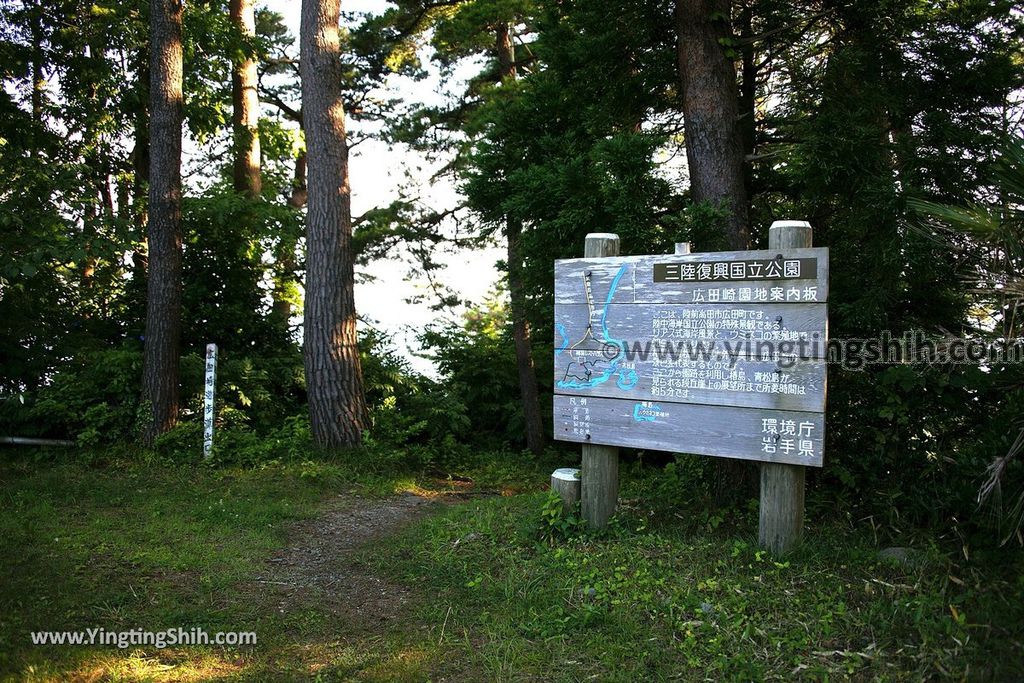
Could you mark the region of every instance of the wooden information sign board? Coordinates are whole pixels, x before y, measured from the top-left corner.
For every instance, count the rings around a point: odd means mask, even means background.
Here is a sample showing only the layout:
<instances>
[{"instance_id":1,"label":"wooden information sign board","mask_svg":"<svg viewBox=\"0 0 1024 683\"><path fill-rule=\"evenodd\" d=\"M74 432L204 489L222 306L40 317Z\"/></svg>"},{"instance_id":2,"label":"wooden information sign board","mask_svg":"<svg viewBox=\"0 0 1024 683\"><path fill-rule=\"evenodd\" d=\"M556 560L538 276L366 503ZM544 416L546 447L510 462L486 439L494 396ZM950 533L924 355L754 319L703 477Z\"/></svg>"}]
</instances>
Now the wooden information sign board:
<instances>
[{"instance_id":1,"label":"wooden information sign board","mask_svg":"<svg viewBox=\"0 0 1024 683\"><path fill-rule=\"evenodd\" d=\"M555 263L554 437L574 442L643 448L821 467L824 436L828 279L828 250L821 248L560 260Z\"/></svg>"}]
</instances>

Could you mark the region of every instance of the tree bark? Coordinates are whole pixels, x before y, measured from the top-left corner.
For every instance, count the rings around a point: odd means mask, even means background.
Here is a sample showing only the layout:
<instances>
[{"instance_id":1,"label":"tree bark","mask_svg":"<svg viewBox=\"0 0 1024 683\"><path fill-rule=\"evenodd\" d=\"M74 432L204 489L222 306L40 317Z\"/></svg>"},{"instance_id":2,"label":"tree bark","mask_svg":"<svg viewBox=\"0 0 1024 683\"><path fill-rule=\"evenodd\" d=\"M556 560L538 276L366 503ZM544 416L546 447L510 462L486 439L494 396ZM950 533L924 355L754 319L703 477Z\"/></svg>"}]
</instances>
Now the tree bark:
<instances>
[{"instance_id":1,"label":"tree bark","mask_svg":"<svg viewBox=\"0 0 1024 683\"><path fill-rule=\"evenodd\" d=\"M260 142L258 129L259 105L256 60L247 54L242 61L234 65L232 75L233 127L234 157L233 182L235 190L251 197L257 197L262 190L261 175ZM252 39L255 35L255 13L253 0L230 0L229 11L231 21L246 39Z\"/></svg>"},{"instance_id":2,"label":"tree bark","mask_svg":"<svg viewBox=\"0 0 1024 683\"><path fill-rule=\"evenodd\" d=\"M541 453L545 445L545 437L539 402L539 393L532 351L531 332L526 311L526 300L522 275L523 257L520 248L522 225L520 221L512 217L506 217L507 260L513 342L515 351L527 446L534 453ZM510 81L516 78L515 60L509 25L503 22L496 27L496 49L501 81Z\"/></svg>"},{"instance_id":3,"label":"tree bark","mask_svg":"<svg viewBox=\"0 0 1024 683\"><path fill-rule=\"evenodd\" d=\"M512 43L510 27L507 22L499 22L496 28L496 50L499 67L499 74L502 80L515 79L517 74L515 64L514 48Z\"/></svg>"},{"instance_id":4,"label":"tree bark","mask_svg":"<svg viewBox=\"0 0 1024 683\"><path fill-rule=\"evenodd\" d=\"M296 266L295 255L295 245L289 240L282 240L275 252L276 269L275 274L275 286L271 294L272 298L272 315L287 324L292 315L292 305L287 296L287 286L294 278ZM296 157L291 192L287 202L288 206L298 210L304 207L307 201L306 166L306 151L302 150Z\"/></svg>"},{"instance_id":5,"label":"tree bark","mask_svg":"<svg viewBox=\"0 0 1024 683\"><path fill-rule=\"evenodd\" d=\"M151 76L150 99L150 152L148 240L149 251L145 345L143 373L143 399L151 404L151 421L143 436L145 444L152 445L156 436L172 428L178 419L182 280L181 185L183 51L182 46L182 3L178 0L150 0L150 68Z\"/></svg>"},{"instance_id":6,"label":"tree bark","mask_svg":"<svg viewBox=\"0 0 1024 683\"><path fill-rule=\"evenodd\" d=\"M306 222L306 291L304 311L304 359L313 440L319 448L335 448L357 446L368 421L358 347L354 298L354 263L348 170L348 153L342 97L342 65L339 42L340 0L302 0L300 40L303 119L307 145L308 203Z\"/></svg>"},{"instance_id":7,"label":"tree bark","mask_svg":"<svg viewBox=\"0 0 1024 683\"><path fill-rule=\"evenodd\" d=\"M730 5L728 0L676 0L676 14L678 65L681 84L686 147L692 197L695 202L707 202L720 206L730 212L725 225L730 248L740 250L749 247L748 201L745 189L743 145L738 123L737 87L735 69L720 40L729 37L729 15Z\"/></svg>"},{"instance_id":8,"label":"tree bark","mask_svg":"<svg viewBox=\"0 0 1024 683\"><path fill-rule=\"evenodd\" d=\"M751 163L746 161L756 151L756 99L758 71L756 61L755 43L751 38L753 33L752 22L752 0L741 9L740 22L741 37L747 39L741 51L741 71L742 75L738 105L744 164L744 184L747 200L754 195L753 180Z\"/></svg>"},{"instance_id":9,"label":"tree bark","mask_svg":"<svg viewBox=\"0 0 1024 683\"><path fill-rule=\"evenodd\" d=\"M520 242L522 227L519 221L510 217L506 221L508 277L513 340L515 349L520 391L528 450L540 454L545 447L545 437L539 402L539 393L532 353L531 332L526 312L525 292L522 277L522 255L520 249Z\"/></svg>"},{"instance_id":10,"label":"tree bark","mask_svg":"<svg viewBox=\"0 0 1024 683\"><path fill-rule=\"evenodd\" d=\"M296 209L300 209L306 205L307 199L307 183L306 178L307 156L306 151L302 151L296 156L291 193L288 200L288 206Z\"/></svg>"},{"instance_id":11,"label":"tree bark","mask_svg":"<svg viewBox=\"0 0 1024 683\"><path fill-rule=\"evenodd\" d=\"M43 128L43 104L45 88L43 39L42 8L41 2L37 1L29 9L30 36L31 44L30 104L32 121L35 125L31 133L30 156L34 158L38 155L42 139L41 132Z\"/></svg>"},{"instance_id":12,"label":"tree bark","mask_svg":"<svg viewBox=\"0 0 1024 683\"><path fill-rule=\"evenodd\" d=\"M733 60L727 56L721 40L729 37L730 0L676 0L676 13L678 65L682 94L685 140L692 198L696 202L709 202L728 211L725 228L728 247L735 250L748 249L750 245L748 196L743 134L740 128L736 72ZM714 496L720 503L750 489L754 470L749 463L727 459L716 461L716 484Z\"/></svg>"},{"instance_id":13,"label":"tree bark","mask_svg":"<svg viewBox=\"0 0 1024 683\"><path fill-rule=\"evenodd\" d=\"M130 156L133 173L133 178L131 191L132 199L131 213L134 225L139 229L140 233L144 231L148 223L146 203L143 199L148 189L150 165L150 138L149 101L151 89L151 71L146 53L138 56L138 75L136 87L139 92L137 110L134 117L134 131L135 143ZM148 45L140 52L149 53Z\"/></svg>"},{"instance_id":14,"label":"tree bark","mask_svg":"<svg viewBox=\"0 0 1024 683\"><path fill-rule=\"evenodd\" d=\"M30 11L31 51L31 110L33 123L42 126L42 106L45 87L44 68L43 36L42 13L42 3L38 0L31 7Z\"/></svg>"}]
</instances>

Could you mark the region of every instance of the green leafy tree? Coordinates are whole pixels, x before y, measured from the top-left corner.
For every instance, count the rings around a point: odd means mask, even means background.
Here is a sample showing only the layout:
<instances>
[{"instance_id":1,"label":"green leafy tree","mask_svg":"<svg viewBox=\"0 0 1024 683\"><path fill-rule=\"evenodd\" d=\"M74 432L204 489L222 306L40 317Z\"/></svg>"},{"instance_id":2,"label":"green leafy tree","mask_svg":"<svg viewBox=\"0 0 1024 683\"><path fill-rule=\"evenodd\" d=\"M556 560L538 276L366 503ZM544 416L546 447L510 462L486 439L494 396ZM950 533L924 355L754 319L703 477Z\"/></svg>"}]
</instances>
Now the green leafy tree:
<instances>
[{"instance_id":1,"label":"green leafy tree","mask_svg":"<svg viewBox=\"0 0 1024 683\"><path fill-rule=\"evenodd\" d=\"M943 237L950 249L965 251L973 257L961 275L971 284L971 317L978 321L973 330L997 348L1011 348L1022 341L1022 312L1024 308L1024 281L1020 275L1024 270L1024 139L1018 135L1009 139L1003 146L998 160L992 170L991 185L996 191L987 202L973 202L963 206L948 205L914 198L908 203L923 219L922 230ZM1006 399L1000 408L990 412L988 421L1007 432L1008 449L988 462L985 479L978 493L978 502L992 504L1000 518L1007 521L1004 542L1019 534L1024 522L1024 485L1021 481L1020 455L1024 448L1024 425L1020 424L1019 408L1024 396L1024 376L1018 363L995 363L990 369L992 391ZM1004 485L1009 482L1011 491L1007 501L1003 495Z\"/></svg>"}]
</instances>

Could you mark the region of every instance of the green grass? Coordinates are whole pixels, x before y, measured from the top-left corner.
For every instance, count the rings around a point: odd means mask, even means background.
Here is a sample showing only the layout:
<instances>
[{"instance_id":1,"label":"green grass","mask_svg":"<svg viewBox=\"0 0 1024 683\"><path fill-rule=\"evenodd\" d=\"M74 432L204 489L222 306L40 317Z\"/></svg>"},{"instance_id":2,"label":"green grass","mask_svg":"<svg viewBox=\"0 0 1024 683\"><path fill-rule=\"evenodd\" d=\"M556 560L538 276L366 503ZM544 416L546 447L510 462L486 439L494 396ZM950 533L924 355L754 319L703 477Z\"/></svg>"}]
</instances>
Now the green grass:
<instances>
[{"instance_id":1,"label":"green grass","mask_svg":"<svg viewBox=\"0 0 1024 683\"><path fill-rule=\"evenodd\" d=\"M359 634L315 604L283 614L277 610L254 579L266 571L268 558L284 545L289 525L315 515L324 500L340 492L374 496L402 491L439 492L462 490L466 484L431 475L381 472L381 468L314 461L252 469L192 467L164 463L62 464L17 460L0 466L0 679L23 680L306 680L315 674L327 679L421 680L434 654L409 639L403 624L379 633ZM139 628L152 630L197 626L209 631L257 631L257 648L137 648L32 646L29 638L32 631L101 628L111 632ZM505 459L493 458L472 472L477 487L514 489L523 482L512 477Z\"/></svg>"},{"instance_id":2,"label":"green grass","mask_svg":"<svg viewBox=\"0 0 1024 683\"><path fill-rule=\"evenodd\" d=\"M965 563L932 548L924 565L911 569L879 560L869 535L833 526L811 527L805 547L781 563L755 547L756 515L742 512L727 532L677 520L658 529L647 528L647 515L627 514L606 538L576 538L552 544L538 542L543 494L475 502L449 511L408 530L378 561L402 580L420 585L431 600L422 607L421 620L432 624L432 637L440 639L441 615L445 615L444 640L464 658L478 662L489 678L500 680L735 680L852 678L862 680L914 680L931 679L1014 680L1024 674L1024 588L1020 552Z\"/></svg>"},{"instance_id":3,"label":"green grass","mask_svg":"<svg viewBox=\"0 0 1024 683\"><path fill-rule=\"evenodd\" d=\"M630 502L609 534L546 541L540 515L547 494L534 493L548 466L505 453L453 473L472 478L477 489L506 493L449 505L362 553L362 560L412 591L407 618L372 625L349 623L313 600L282 612L266 589L253 581L286 541L290 525L311 517L338 492L380 495L402 490L460 491L464 481L368 463L311 462L255 468L170 466L162 463L94 465L15 461L0 466L0 678L15 680L203 681L354 680L727 680L855 678L859 680L1016 679L1024 672L1024 563L1018 550L962 553L933 543L923 564L911 569L879 561L871 529L811 523L804 548L781 563L755 548L756 515L750 508L721 514L668 506L675 514L655 515ZM109 631L200 626L208 631L253 630L260 636L256 648L33 647L29 632L99 627Z\"/></svg>"}]
</instances>

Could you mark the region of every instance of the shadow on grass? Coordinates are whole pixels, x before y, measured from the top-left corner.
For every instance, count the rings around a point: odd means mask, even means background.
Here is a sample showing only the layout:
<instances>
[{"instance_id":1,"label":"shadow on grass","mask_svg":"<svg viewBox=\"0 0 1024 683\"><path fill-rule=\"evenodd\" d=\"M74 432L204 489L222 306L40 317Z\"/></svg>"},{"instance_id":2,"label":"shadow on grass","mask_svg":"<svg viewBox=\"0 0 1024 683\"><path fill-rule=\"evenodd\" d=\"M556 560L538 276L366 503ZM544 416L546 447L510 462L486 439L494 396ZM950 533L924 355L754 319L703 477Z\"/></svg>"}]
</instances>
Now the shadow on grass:
<instances>
[{"instance_id":1,"label":"shadow on grass","mask_svg":"<svg viewBox=\"0 0 1024 683\"><path fill-rule=\"evenodd\" d=\"M333 527L356 514L330 516L357 503L349 494L337 494L342 479L349 490L418 489L440 497L446 492L466 496L466 485L450 486L431 477L365 481L305 462L297 468L232 469L119 467L102 470L72 464L39 466L33 463L8 463L0 469L3 510L0 532L5 541L0 564L0 677L12 680L309 680L422 680L445 666L439 649L420 639L418 625L398 618L357 623L352 614L335 608L341 599L330 592L366 589L366 584L351 586L316 585L283 604L274 558L304 543L308 546L298 563L310 564L311 552L324 555L324 572L330 570L340 546L320 543L323 538L347 539ZM259 642L254 648L111 646L34 646L29 635L37 631L74 631L101 628L108 632L195 628L207 631L255 631ZM357 502L359 512L400 499ZM354 550L361 542L352 536L342 551ZM313 542L295 537L299 533L319 533Z\"/></svg>"}]
</instances>

